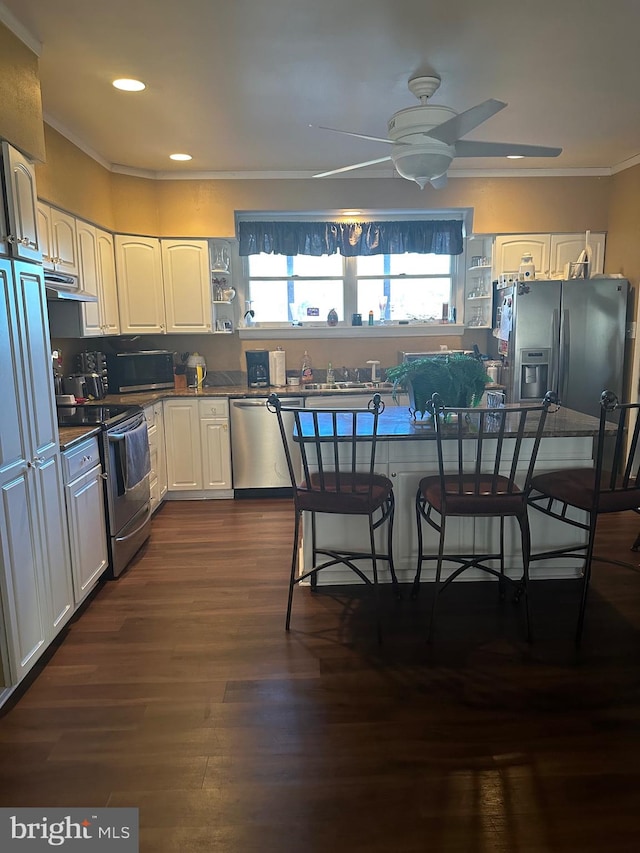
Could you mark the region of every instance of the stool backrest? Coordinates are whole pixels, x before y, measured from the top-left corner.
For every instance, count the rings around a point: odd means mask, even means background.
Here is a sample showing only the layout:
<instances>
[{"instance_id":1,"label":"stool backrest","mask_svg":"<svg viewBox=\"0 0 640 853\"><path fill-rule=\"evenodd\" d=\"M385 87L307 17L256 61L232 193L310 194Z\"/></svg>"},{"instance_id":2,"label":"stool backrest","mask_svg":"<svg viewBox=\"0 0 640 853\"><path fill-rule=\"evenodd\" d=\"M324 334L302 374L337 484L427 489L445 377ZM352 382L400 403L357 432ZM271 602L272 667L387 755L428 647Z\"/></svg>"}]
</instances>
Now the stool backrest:
<instances>
[{"instance_id":1,"label":"stool backrest","mask_svg":"<svg viewBox=\"0 0 640 853\"><path fill-rule=\"evenodd\" d=\"M372 492L379 417L385 407L378 393L361 409L346 408L310 409L288 405L275 394L270 395L266 406L277 415L279 427L295 498L302 491L330 491L334 494L362 492L363 487ZM288 432L291 428L291 419L285 415L293 415L293 443L300 452L302 467L302 483L298 482L292 458ZM360 478L355 477L356 472L360 474Z\"/></svg>"},{"instance_id":2,"label":"stool backrest","mask_svg":"<svg viewBox=\"0 0 640 853\"><path fill-rule=\"evenodd\" d=\"M518 493L525 497L529 489L548 412L552 406L557 410L557 398L549 392L541 404L526 406L511 406L495 408L445 408L439 395L434 393L431 403L437 442L438 465L443 493L472 496L504 495Z\"/></svg>"},{"instance_id":3,"label":"stool backrest","mask_svg":"<svg viewBox=\"0 0 640 853\"><path fill-rule=\"evenodd\" d=\"M600 422L595 464L595 485L594 498L597 504L601 492L626 492L640 489L640 461L637 456L640 433L640 403L620 403L616 394L605 389L600 396Z\"/></svg>"}]
</instances>

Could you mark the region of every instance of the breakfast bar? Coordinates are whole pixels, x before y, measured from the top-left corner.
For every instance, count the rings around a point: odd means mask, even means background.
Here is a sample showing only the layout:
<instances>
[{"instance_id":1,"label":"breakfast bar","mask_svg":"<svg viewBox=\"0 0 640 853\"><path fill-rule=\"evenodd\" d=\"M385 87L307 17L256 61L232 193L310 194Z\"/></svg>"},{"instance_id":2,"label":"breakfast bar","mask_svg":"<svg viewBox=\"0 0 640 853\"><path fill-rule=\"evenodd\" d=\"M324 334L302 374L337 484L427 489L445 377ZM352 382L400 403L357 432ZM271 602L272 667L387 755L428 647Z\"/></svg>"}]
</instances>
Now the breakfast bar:
<instances>
[{"instance_id":1,"label":"breakfast bar","mask_svg":"<svg viewBox=\"0 0 640 853\"><path fill-rule=\"evenodd\" d=\"M396 504L393 552L396 572L400 583L413 581L417 559L417 537L415 513L415 495L420 478L438 471L435 432L429 418L413 421L406 408L388 405L379 420L376 471L389 477L393 483ZM548 414L536 464L536 472L579 467L592 468L594 439L598 431L598 419L567 409L561 409ZM456 538L458 550L470 553L485 552L498 534L499 519L467 517L450 519L447 535ZM366 522L360 518L334 516L317 518L318 539L329 547L366 548L368 533ZM533 553L580 542L582 533L555 522L533 511L530 515ZM575 577L578 570L576 560L535 561L531 569L531 579ZM506 526L507 575L518 577L522 570L519 533L514 521L509 519ZM324 585L354 583L354 574L342 566L325 570L319 576L318 583ZM310 568L309 523L305 518L301 564L301 570ZM492 580L489 576L477 570L468 570L463 578L470 580ZM435 566L429 563L423 570L422 580L427 582L434 579ZM524 437L525 448L520 469L524 473L528 459L525 443L533 444L533 438ZM386 563L379 568L381 582L391 582ZM427 547L432 536L432 552L437 554L437 540L434 534L427 533ZM476 440L470 435L470 444ZM516 440L506 437L505 442Z\"/></svg>"}]
</instances>

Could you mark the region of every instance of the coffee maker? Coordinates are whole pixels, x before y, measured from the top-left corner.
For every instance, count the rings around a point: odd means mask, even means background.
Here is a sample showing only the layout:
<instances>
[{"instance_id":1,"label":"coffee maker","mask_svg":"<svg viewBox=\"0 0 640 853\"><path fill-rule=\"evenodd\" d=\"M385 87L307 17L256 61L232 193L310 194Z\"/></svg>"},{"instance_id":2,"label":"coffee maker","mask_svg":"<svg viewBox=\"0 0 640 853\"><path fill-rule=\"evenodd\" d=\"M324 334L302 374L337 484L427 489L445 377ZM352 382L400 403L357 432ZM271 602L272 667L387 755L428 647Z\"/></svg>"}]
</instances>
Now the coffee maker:
<instances>
[{"instance_id":1,"label":"coffee maker","mask_svg":"<svg viewBox=\"0 0 640 853\"><path fill-rule=\"evenodd\" d=\"M259 388L268 387L270 383L269 370L269 352L266 350L247 350L246 356L248 388Z\"/></svg>"}]
</instances>

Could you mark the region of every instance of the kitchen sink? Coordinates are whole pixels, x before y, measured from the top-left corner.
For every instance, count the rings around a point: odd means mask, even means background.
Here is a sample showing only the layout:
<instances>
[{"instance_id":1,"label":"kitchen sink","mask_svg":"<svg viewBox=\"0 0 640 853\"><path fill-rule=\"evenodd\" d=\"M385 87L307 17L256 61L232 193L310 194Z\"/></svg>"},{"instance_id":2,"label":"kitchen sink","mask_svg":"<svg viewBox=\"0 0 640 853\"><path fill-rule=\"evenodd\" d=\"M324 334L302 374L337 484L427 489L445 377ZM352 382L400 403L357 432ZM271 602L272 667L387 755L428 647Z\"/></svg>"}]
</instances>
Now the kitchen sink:
<instances>
[{"instance_id":1,"label":"kitchen sink","mask_svg":"<svg viewBox=\"0 0 640 853\"><path fill-rule=\"evenodd\" d=\"M361 389L365 389L373 391L380 390L390 390L394 387L392 383L384 382L374 384L369 382L342 381L344 382L326 383L311 383L301 387L307 390L317 390L338 392L345 391L351 391Z\"/></svg>"}]
</instances>

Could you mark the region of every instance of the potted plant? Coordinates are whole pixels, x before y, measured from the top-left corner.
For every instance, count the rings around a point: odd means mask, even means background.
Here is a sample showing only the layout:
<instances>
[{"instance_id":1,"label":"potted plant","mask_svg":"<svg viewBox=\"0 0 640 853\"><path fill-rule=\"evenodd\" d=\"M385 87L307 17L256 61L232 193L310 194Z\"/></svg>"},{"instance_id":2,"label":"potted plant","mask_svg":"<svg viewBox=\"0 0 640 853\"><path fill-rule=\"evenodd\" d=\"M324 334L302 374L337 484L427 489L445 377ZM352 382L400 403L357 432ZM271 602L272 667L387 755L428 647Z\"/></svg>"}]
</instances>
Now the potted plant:
<instances>
[{"instance_id":1,"label":"potted plant","mask_svg":"<svg viewBox=\"0 0 640 853\"><path fill-rule=\"evenodd\" d=\"M393 382L393 395L396 400L397 390L405 390L409 395L409 409L414 419L419 412L421 418L429 411L432 394L438 392L446 406L464 408L478 405L489 378L481 361L474 357L461 354L445 354L409 361L388 369L386 373L387 379Z\"/></svg>"}]
</instances>

